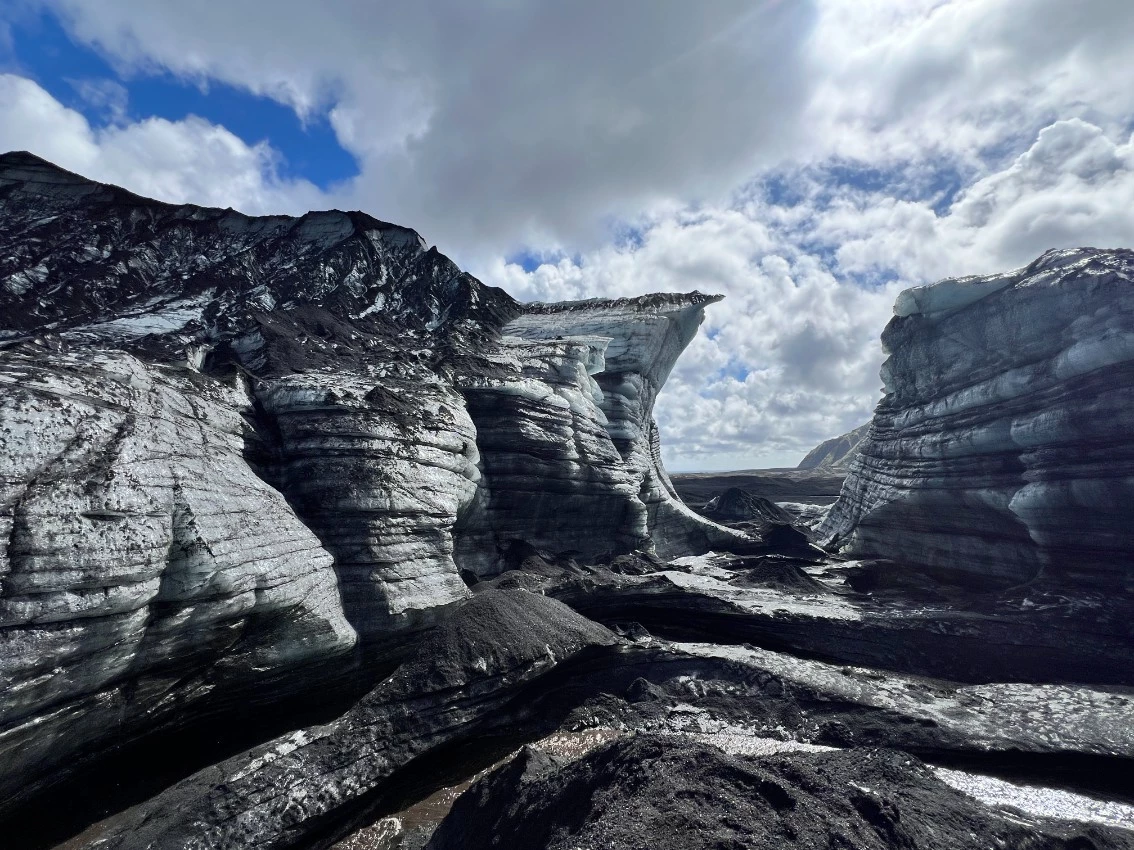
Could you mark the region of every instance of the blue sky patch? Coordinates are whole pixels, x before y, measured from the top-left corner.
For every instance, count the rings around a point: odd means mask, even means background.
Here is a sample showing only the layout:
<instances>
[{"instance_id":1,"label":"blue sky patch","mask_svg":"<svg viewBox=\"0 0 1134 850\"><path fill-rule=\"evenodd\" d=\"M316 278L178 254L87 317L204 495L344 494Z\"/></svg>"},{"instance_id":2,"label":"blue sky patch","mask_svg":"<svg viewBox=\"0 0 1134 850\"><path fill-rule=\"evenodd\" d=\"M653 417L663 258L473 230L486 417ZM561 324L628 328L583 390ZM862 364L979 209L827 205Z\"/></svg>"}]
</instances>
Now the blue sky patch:
<instances>
[{"instance_id":1,"label":"blue sky patch","mask_svg":"<svg viewBox=\"0 0 1134 850\"><path fill-rule=\"evenodd\" d=\"M851 160L835 160L819 166L811 166L801 170L785 169L770 172L744 187L736 198L740 203L746 195L755 194L774 206L790 208L810 200L819 205L830 202L840 190L850 189L858 193L883 196L907 201L928 203L939 215L945 213L958 194L971 179L954 164L946 161L909 162L889 168L875 167ZM808 189L816 191L814 198L808 196Z\"/></svg>"},{"instance_id":2,"label":"blue sky patch","mask_svg":"<svg viewBox=\"0 0 1134 850\"><path fill-rule=\"evenodd\" d=\"M505 263L519 265L525 272L529 273L535 270L547 261L542 253L531 251L526 249L505 257Z\"/></svg>"},{"instance_id":3,"label":"blue sky patch","mask_svg":"<svg viewBox=\"0 0 1134 850\"><path fill-rule=\"evenodd\" d=\"M838 275L839 279L850 282L867 289L881 287L893 282L900 280L900 275L895 269L876 267L867 272L849 272L841 269Z\"/></svg>"},{"instance_id":4,"label":"blue sky patch","mask_svg":"<svg viewBox=\"0 0 1134 850\"><path fill-rule=\"evenodd\" d=\"M583 266L583 260L580 254L569 255L565 252L560 250L551 250L541 251L529 248L525 248L505 257L505 263L519 265L526 272L530 273L545 264L557 264L564 259L570 259L577 266Z\"/></svg>"},{"instance_id":5,"label":"blue sky patch","mask_svg":"<svg viewBox=\"0 0 1134 850\"><path fill-rule=\"evenodd\" d=\"M641 248L645 241L646 230L640 227L636 227L624 222L617 222L612 229L614 242L619 249L631 252Z\"/></svg>"},{"instance_id":6,"label":"blue sky patch","mask_svg":"<svg viewBox=\"0 0 1134 850\"><path fill-rule=\"evenodd\" d=\"M312 115L305 124L292 109L269 98L211 80L205 88L167 73L139 75L124 79L96 51L72 40L55 17L46 14L23 17L11 26L11 51L0 59L0 68L32 78L64 105L83 114L95 128L120 120L137 120L154 117L177 121L193 114L224 127L250 145L266 140L282 156L277 169L282 178L305 178L324 189L359 173L354 157L340 145L325 115ZM124 90L124 102L117 102Z\"/></svg>"},{"instance_id":7,"label":"blue sky patch","mask_svg":"<svg viewBox=\"0 0 1134 850\"><path fill-rule=\"evenodd\" d=\"M717 370L712 380L715 382L725 378L731 378L743 383L751 371L747 365L735 358L731 358L725 366Z\"/></svg>"},{"instance_id":8,"label":"blue sky patch","mask_svg":"<svg viewBox=\"0 0 1134 850\"><path fill-rule=\"evenodd\" d=\"M778 171L765 176L761 182L760 188L767 201L774 205L784 207L794 207L806 200L806 196L800 189L799 185L784 172Z\"/></svg>"},{"instance_id":9,"label":"blue sky patch","mask_svg":"<svg viewBox=\"0 0 1134 850\"><path fill-rule=\"evenodd\" d=\"M895 168L880 168L844 160L817 169L820 182L831 189L848 188L871 194L877 194L912 202L931 202L934 207L947 208L968 180L955 165L946 161L928 161L910 162Z\"/></svg>"}]
</instances>

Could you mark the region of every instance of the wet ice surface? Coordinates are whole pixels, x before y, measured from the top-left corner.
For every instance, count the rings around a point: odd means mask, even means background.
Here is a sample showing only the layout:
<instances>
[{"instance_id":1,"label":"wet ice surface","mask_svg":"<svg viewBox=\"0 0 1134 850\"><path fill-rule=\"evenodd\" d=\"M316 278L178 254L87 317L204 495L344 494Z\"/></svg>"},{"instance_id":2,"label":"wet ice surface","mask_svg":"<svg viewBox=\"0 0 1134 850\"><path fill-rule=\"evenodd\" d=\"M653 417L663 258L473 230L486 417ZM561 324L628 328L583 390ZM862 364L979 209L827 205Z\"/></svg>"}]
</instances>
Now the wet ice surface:
<instances>
[{"instance_id":1,"label":"wet ice surface","mask_svg":"<svg viewBox=\"0 0 1134 850\"><path fill-rule=\"evenodd\" d=\"M966 612L966 607L945 599L932 600L905 598L898 604L851 591L846 580L847 571L872 562L862 560L795 562L794 566L815 583L812 589L800 586L782 587L746 584L741 580L753 569L749 559L726 553L710 551L702 555L681 557L668 562L667 569L654 573L691 592L697 592L726 601L748 612L773 617L784 615L830 620L869 621L883 627L907 620L923 623ZM1101 606L1099 598L1059 595L1044 590L1035 598L1012 599L1005 609L1015 612L1021 609L1035 612L1047 609L1059 609L1068 613Z\"/></svg>"},{"instance_id":2,"label":"wet ice surface","mask_svg":"<svg viewBox=\"0 0 1134 850\"><path fill-rule=\"evenodd\" d=\"M897 711L910 717L932 721L940 727L960 731L975 749L997 750L1014 747L1030 751L1069 751L1134 757L1134 690L1127 688L1095 688L1061 685L1003 683L963 686L945 681L809 660L753 647L686 642L668 644L675 649L694 655L729 659L756 667L784 679L860 705Z\"/></svg>"},{"instance_id":3,"label":"wet ice surface","mask_svg":"<svg viewBox=\"0 0 1134 850\"><path fill-rule=\"evenodd\" d=\"M1014 783L980 774L934 766L935 774L946 784L988 806L1013 808L1024 815L1099 824L1134 830L1134 805L1101 800L1064 790ZM448 813L457 797L481 777L514 756L514 752L461 782L438 790L411 806L358 831L334 846L334 850L406 850L423 845L426 838ZM714 746L730 754L745 756L766 756L788 752L825 752L836 748L793 740L768 737L742 725L719 721L701 709L691 706L679 706L666 719L649 728L649 732L694 740ZM596 727L577 731L559 731L530 745L545 752L570 759L580 758L597 747L633 732L607 727ZM1005 818L1019 819L1013 812L1003 812Z\"/></svg>"},{"instance_id":4,"label":"wet ice surface","mask_svg":"<svg viewBox=\"0 0 1134 850\"><path fill-rule=\"evenodd\" d=\"M683 716L679 706L677 711L669 716L658 728L649 728L651 732L687 738L711 745L731 754L749 756L763 756L786 752L816 752L833 751L833 747L798 741L788 737L778 738L759 734L750 728L712 718L700 709L691 709Z\"/></svg>"},{"instance_id":5,"label":"wet ice surface","mask_svg":"<svg viewBox=\"0 0 1134 850\"><path fill-rule=\"evenodd\" d=\"M680 568L683 573L727 581L735 576L735 572L727 569L721 565L729 562L731 556L724 556L714 552L710 552L702 555L687 556L675 559L670 562L671 566Z\"/></svg>"},{"instance_id":6,"label":"wet ice surface","mask_svg":"<svg viewBox=\"0 0 1134 850\"><path fill-rule=\"evenodd\" d=\"M797 593L787 594L774 588L740 587L729 582L743 573L728 567L737 561L735 556L710 552L704 555L683 557L671 562L671 566L679 568L660 571L655 575L663 576L676 585L690 591L698 591L733 604L749 612L773 615L779 612L829 619L862 620L866 611L839 595Z\"/></svg>"},{"instance_id":7,"label":"wet ice surface","mask_svg":"<svg viewBox=\"0 0 1134 850\"><path fill-rule=\"evenodd\" d=\"M986 775L934 766L935 774L946 784L989 806L1007 806L1032 816L1101 824L1134 830L1134 805L1096 799L1085 795L1063 790L1011 782ZM767 737L741 725L714 720L701 711L690 707L687 712L679 711L667 719L659 732L690 738L716 747L731 754L746 756L763 756L786 752L814 752L833 751L833 747Z\"/></svg>"},{"instance_id":8,"label":"wet ice surface","mask_svg":"<svg viewBox=\"0 0 1134 850\"><path fill-rule=\"evenodd\" d=\"M963 686L945 681L809 660L753 647L687 642L665 642L671 649L697 656L723 658L755 666L778 677L863 706L888 709L963 731L975 748L1004 749L1012 747L1134 755L1134 729L1128 721L1134 714L1134 693L1131 689L1015 684ZM1017 784L975 773L935 767L942 781L989 806L1009 806L1024 814L1006 813L1005 817L1049 817L1134 829L1134 806L1100 800L1064 790ZM834 749L794 738L807 730L755 728L719 719L701 707L684 704L673 707L666 717L647 724L641 731L691 738L737 755L763 756L786 752L819 752ZM445 816L458 796L480 777L507 759L503 760L457 784L441 788L415 804L357 832L335 846L340 850L405 850L421 846L425 837ZM573 731L560 731L530 745L562 757L579 758L598 746L630 732L607 726ZM714 582L717 567L710 559L682 559L682 568L701 574L672 573L687 579Z\"/></svg>"},{"instance_id":9,"label":"wet ice surface","mask_svg":"<svg viewBox=\"0 0 1134 850\"><path fill-rule=\"evenodd\" d=\"M1134 830L1134 805L1102 800L1063 790L1015 783L985 775L938 767L933 767L935 774L946 784L989 806L1007 806L1033 816L1107 825ZM831 751L832 747L755 736L740 726L725 725L718 731L677 733L736 755L763 756L786 752L812 752Z\"/></svg>"},{"instance_id":10,"label":"wet ice surface","mask_svg":"<svg viewBox=\"0 0 1134 850\"><path fill-rule=\"evenodd\" d=\"M974 748L1093 752L1134 755L1134 690L1011 683L969 686L933 679L815 661L753 647L687 642L662 642L673 650L703 657L724 658L752 666L842 700L869 707L887 709L961 731ZM1048 817L1134 829L1134 806L1100 800L1064 790L1018 784L975 773L935 767L942 781L989 806L1009 806L1021 813L1005 812L1005 818ZM763 756L786 752L819 752L834 749L805 741L807 730L748 726L723 720L696 705L682 704L638 730L694 739L736 755ZM457 797L475 781L510 756L456 784L440 788L422 800L351 835L335 846L340 850L411 850L422 846L428 835L447 814ZM530 745L561 757L578 758L598 746L632 732L607 726L573 731L560 731ZM682 559L682 571L672 575L695 581L720 582L713 574L720 568L709 559Z\"/></svg>"},{"instance_id":11,"label":"wet ice surface","mask_svg":"<svg viewBox=\"0 0 1134 850\"><path fill-rule=\"evenodd\" d=\"M1134 805L1101 800L1068 791L1014 783L983 775L936 767L935 772L939 779L954 788L988 805L1011 807L1035 816L1102 824L1134 830Z\"/></svg>"}]
</instances>

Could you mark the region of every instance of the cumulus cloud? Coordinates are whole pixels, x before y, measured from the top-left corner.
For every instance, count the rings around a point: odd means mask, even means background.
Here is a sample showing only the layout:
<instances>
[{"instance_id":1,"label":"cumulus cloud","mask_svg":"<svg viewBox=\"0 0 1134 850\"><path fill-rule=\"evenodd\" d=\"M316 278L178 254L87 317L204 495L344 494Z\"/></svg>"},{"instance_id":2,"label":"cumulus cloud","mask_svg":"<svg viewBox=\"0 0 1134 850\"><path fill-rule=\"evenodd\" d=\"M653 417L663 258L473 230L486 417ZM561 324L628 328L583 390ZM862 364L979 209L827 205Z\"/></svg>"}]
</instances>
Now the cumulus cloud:
<instances>
[{"instance_id":1,"label":"cumulus cloud","mask_svg":"<svg viewBox=\"0 0 1134 850\"><path fill-rule=\"evenodd\" d=\"M811 124L833 131L825 134L825 151L876 163L948 155L979 172L982 158L1015 143L1030 141L1040 128L1062 118L1081 117L1114 132L1127 124L1134 109L1134 91L1126 82L1134 73L1134 53L1128 48L1134 29L1134 4L1121 0L929 0L824 0L811 43L819 80L807 113Z\"/></svg>"},{"instance_id":2,"label":"cumulus cloud","mask_svg":"<svg viewBox=\"0 0 1134 850\"><path fill-rule=\"evenodd\" d=\"M667 463L679 470L793 465L813 444L866 422L879 395L878 369L884 356L877 341L899 290L945 277L998 271L1023 265L1051 247L1134 245L1134 142L1115 143L1098 127L1073 118L1044 128L1028 149L1005 167L973 183L940 211L928 200L905 200L848 185L832 188L825 173L796 173L792 181L799 193L791 204L773 201L765 190L730 208L673 209L647 223L634 241L542 265L531 271L500 261L481 270L482 276L523 297L540 300L693 289L726 294L726 301L710 308L701 334L680 361L657 406Z\"/></svg>"},{"instance_id":3,"label":"cumulus cloud","mask_svg":"<svg viewBox=\"0 0 1134 850\"><path fill-rule=\"evenodd\" d=\"M59 13L73 38L99 49L125 80L160 70L199 84L220 81L286 103L304 118L323 114L360 165L360 175L327 195L303 180L282 180L270 144L250 145L207 119L125 121L112 85L85 88L88 104L104 95L105 125L95 126L26 79L0 76L0 146L30 148L75 170L159 197L284 213L325 206L358 207L415 227L474 273L526 299L553 300L696 288L725 293L674 373L658 406L668 461L681 469L793 464L813 444L866 421L878 394L879 337L897 290L941 277L1016 268L1053 246L1134 244L1134 50L1134 4L1121 0L725 0L717 2L523 2L383 4L344 0L324 9L299 0L237 0L219 5L135 0L23 0ZM519 253L548 259L530 272L504 258Z\"/></svg>"},{"instance_id":4,"label":"cumulus cloud","mask_svg":"<svg viewBox=\"0 0 1134 850\"><path fill-rule=\"evenodd\" d=\"M526 272L519 265L500 262L481 271L484 278L522 297L537 299L637 294L646 291L685 291L693 288L726 295L726 301L708 308L705 324L672 373L657 407L667 464L676 469L694 469L792 465L816 442L865 422L878 395L878 370L882 357L877 335L889 314L897 289L894 285L863 287L839 281L818 258L795 247L787 232L766 224L776 216L767 205L753 202L742 208L704 208L673 211L654 220L630 244L607 246L574 259L566 258Z\"/></svg>"},{"instance_id":5,"label":"cumulus cloud","mask_svg":"<svg viewBox=\"0 0 1134 850\"><path fill-rule=\"evenodd\" d=\"M592 245L606 219L632 217L659 201L715 201L758 169L790 161L818 162L833 155L889 165L927 157L950 157L974 179L986 172L985 159L1012 144L1024 144L1051 122L1076 116L1114 133L1134 111L1134 52L1127 49L1134 26L1134 4L1121 0L836 0L682 2L564 3L499 0L473 7L450 0L395 5L346 0L326 9L298 0L240 0L223 4L156 3L151 0L41 0L63 15L75 37L95 45L128 74L163 69L203 83L213 78L278 99L304 114L326 110L342 142L360 159L362 174L339 200L417 226L438 242L472 253L522 240L531 244Z\"/></svg>"},{"instance_id":6,"label":"cumulus cloud","mask_svg":"<svg viewBox=\"0 0 1134 850\"><path fill-rule=\"evenodd\" d=\"M710 3L583 0L575 3L529 2L375 4L366 0L343 0L329 10L301 0L243 0L222 4L155 3L150 0L105 0L96 5L70 0L53 0L77 37L96 45L127 70L159 66L190 78L214 78L280 99L302 111L326 108L340 138L363 166L345 201L381 210L381 214L418 227L442 244L475 247L517 239L578 242L599 237L604 217L633 215L660 198L718 195L796 145L804 128L798 121L811 79L802 66L807 34L816 16L813 0L785 3L726 0Z\"/></svg>"},{"instance_id":7,"label":"cumulus cloud","mask_svg":"<svg viewBox=\"0 0 1134 850\"><path fill-rule=\"evenodd\" d=\"M66 107L35 82L14 74L0 74L0 150L29 150L64 167L102 181L119 184L141 194L168 201L239 207L246 212L301 212L324 201L318 189L306 181L283 181L276 174L277 155L266 142L250 146L224 128L193 115L181 121L152 118L134 123L93 127L83 115Z\"/></svg>"},{"instance_id":8,"label":"cumulus cloud","mask_svg":"<svg viewBox=\"0 0 1134 850\"><path fill-rule=\"evenodd\" d=\"M1134 245L1134 141L1128 138L1123 144L1110 139L1101 128L1077 118L1055 122L1042 130L1031 146L1001 171L991 173L964 189L947 209L939 214L927 203L896 200L876 193L846 192L816 216L810 236L836 247L839 266L845 272L872 273L893 269L910 282L928 282L941 277L990 272L1024 265L1047 249L1079 246L1118 247Z\"/></svg>"},{"instance_id":9,"label":"cumulus cloud","mask_svg":"<svg viewBox=\"0 0 1134 850\"><path fill-rule=\"evenodd\" d=\"M126 122L129 97L127 88L115 80L104 78L78 78L67 81L83 101L90 107L105 118L106 123L120 124Z\"/></svg>"}]
</instances>

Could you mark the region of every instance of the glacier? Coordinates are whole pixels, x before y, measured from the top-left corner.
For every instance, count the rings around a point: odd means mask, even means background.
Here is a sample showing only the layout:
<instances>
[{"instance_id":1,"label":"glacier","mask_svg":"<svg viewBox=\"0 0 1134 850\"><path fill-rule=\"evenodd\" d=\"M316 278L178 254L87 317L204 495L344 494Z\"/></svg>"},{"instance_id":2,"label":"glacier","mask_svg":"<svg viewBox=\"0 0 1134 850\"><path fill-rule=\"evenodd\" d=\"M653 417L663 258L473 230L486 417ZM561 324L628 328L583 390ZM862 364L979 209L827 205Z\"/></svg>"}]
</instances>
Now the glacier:
<instances>
[{"instance_id":1,"label":"glacier","mask_svg":"<svg viewBox=\"0 0 1134 850\"><path fill-rule=\"evenodd\" d=\"M948 281L903 293L882 338L889 355L881 370L886 389L839 498L819 528L826 546L852 557L871 556L1002 582L1050 581L1130 590L1133 580L1134 530L1126 518L1134 492L1134 443L1129 416L1134 404L1134 251L1086 249L1051 250L1023 269L990 277Z\"/></svg>"}]
</instances>

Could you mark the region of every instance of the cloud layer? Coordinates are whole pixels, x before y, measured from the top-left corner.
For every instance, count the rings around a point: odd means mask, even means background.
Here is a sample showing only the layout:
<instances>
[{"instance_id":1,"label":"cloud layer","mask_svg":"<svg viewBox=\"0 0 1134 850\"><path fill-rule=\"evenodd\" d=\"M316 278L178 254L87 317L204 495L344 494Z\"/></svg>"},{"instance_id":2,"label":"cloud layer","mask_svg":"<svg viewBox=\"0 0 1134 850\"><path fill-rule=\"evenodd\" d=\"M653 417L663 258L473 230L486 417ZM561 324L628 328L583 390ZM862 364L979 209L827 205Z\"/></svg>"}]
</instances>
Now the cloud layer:
<instances>
[{"instance_id":1,"label":"cloud layer","mask_svg":"<svg viewBox=\"0 0 1134 850\"><path fill-rule=\"evenodd\" d=\"M282 181L276 174L276 154L267 143L249 145L225 128L195 116L176 122L158 118L93 127L82 114L66 107L34 81L14 74L0 74L0 150L29 150L64 167L95 179L122 185L142 195L173 202L187 202L224 207L229 205L251 213L298 212L325 205L327 200L313 185L304 181Z\"/></svg>"},{"instance_id":2,"label":"cloud layer","mask_svg":"<svg viewBox=\"0 0 1134 850\"><path fill-rule=\"evenodd\" d=\"M703 330L679 364L657 407L670 466L682 469L793 465L808 447L866 421L879 394L878 370L883 356L877 339L898 291L908 286L948 277L1022 267L1048 248L1081 245L1134 245L1134 140L1117 145L1095 126L1075 118L1043 128L1030 149L960 192L944 207L935 193L921 199L895 198L891 186L873 190L840 182L827 170L795 172L788 181L799 194L785 202L765 184L729 207L670 210L645 226L634 240L526 271L516 263L487 268L484 276L524 298L540 299L697 288L727 294L725 302L711 308Z\"/></svg>"},{"instance_id":3,"label":"cloud layer","mask_svg":"<svg viewBox=\"0 0 1134 850\"><path fill-rule=\"evenodd\" d=\"M83 96L106 116L94 125L17 70L0 78L0 147L30 149L75 170L155 196L267 212L355 206L416 227L478 275L524 298L554 299L695 289L725 293L665 390L658 410L670 464L680 469L793 464L814 443L866 421L878 393L879 333L899 289L942 277L1015 268L1051 247L1134 245L1134 50L1134 4L1119 0L838 0L580 3L495 1L471 7L448 0L392 5L346 0L323 9L295 0L237 0L224 4L178 4L141 0L27 0L60 16L75 40L99 50L119 71L119 80L85 85ZM215 80L278 100L305 116L325 115L361 167L358 177L324 192L305 180L285 179L270 141L251 145L208 118L127 120L130 79L156 72L175 74L202 86ZM525 255L525 267L504 258Z\"/></svg>"}]
</instances>

